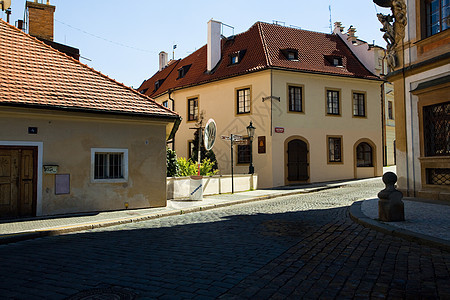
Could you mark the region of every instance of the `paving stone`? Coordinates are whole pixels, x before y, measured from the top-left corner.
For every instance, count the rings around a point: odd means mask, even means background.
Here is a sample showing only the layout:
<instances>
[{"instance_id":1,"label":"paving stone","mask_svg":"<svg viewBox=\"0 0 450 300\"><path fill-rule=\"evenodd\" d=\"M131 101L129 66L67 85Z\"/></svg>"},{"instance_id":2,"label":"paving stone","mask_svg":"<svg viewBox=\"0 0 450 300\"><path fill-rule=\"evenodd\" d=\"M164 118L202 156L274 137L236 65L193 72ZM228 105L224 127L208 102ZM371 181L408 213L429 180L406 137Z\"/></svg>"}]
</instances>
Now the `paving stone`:
<instances>
[{"instance_id":1,"label":"paving stone","mask_svg":"<svg viewBox=\"0 0 450 300\"><path fill-rule=\"evenodd\" d=\"M175 299L182 298L205 299L240 299L244 298L265 299L345 298L360 297L392 297L447 298L450 292L446 284L449 280L450 253L367 229L350 221L347 207L360 198L375 196L384 185L370 181L336 189L257 202L105 228L100 228L79 233L38 239L0 246L0 257L8 257L8 260L0 260L0 292L13 298L22 294L39 296L33 282L40 285L48 298L61 299L79 291L104 284L129 288L142 298Z\"/></svg>"}]
</instances>

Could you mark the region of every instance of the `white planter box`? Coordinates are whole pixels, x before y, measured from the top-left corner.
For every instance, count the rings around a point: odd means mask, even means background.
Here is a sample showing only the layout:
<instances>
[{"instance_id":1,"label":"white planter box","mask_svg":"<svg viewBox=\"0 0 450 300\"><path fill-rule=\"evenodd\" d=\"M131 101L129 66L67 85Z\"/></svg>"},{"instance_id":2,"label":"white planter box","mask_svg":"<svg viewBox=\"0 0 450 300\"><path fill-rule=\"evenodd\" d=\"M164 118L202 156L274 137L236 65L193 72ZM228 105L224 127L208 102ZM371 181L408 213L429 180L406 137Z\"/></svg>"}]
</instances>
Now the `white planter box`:
<instances>
[{"instance_id":1,"label":"white planter box","mask_svg":"<svg viewBox=\"0 0 450 300\"><path fill-rule=\"evenodd\" d=\"M210 195L226 193L231 193L231 175L214 175L216 176L203 177L203 195ZM167 199L178 199L178 200L190 198L190 177L167 177ZM253 189L257 189L257 174L249 175L251 174L238 174L234 176L234 192L240 192Z\"/></svg>"}]
</instances>

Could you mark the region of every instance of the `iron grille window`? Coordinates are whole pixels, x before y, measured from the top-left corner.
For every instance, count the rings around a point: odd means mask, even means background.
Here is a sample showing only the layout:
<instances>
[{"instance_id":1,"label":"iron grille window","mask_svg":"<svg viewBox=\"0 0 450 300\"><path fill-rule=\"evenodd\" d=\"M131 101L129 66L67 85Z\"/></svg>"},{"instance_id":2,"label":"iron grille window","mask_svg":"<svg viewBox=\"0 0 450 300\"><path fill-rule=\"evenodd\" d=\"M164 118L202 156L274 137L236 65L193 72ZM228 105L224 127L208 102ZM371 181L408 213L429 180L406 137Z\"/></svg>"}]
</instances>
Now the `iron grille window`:
<instances>
[{"instance_id":1,"label":"iron grille window","mask_svg":"<svg viewBox=\"0 0 450 300\"><path fill-rule=\"evenodd\" d=\"M363 117L365 116L365 94L361 93L353 93L353 112L354 116L358 116Z\"/></svg>"},{"instance_id":2,"label":"iron grille window","mask_svg":"<svg viewBox=\"0 0 450 300\"><path fill-rule=\"evenodd\" d=\"M371 167L373 166L372 159L372 147L367 143L363 142L358 145L356 149L357 161L357 167Z\"/></svg>"},{"instance_id":3,"label":"iron grille window","mask_svg":"<svg viewBox=\"0 0 450 300\"><path fill-rule=\"evenodd\" d=\"M247 88L243 89L237 90L237 114L249 113L250 111L250 88Z\"/></svg>"},{"instance_id":4,"label":"iron grille window","mask_svg":"<svg viewBox=\"0 0 450 300\"><path fill-rule=\"evenodd\" d=\"M427 36L431 36L438 33L448 29L450 26L450 1L446 0L426 0L426 18Z\"/></svg>"},{"instance_id":5,"label":"iron grille window","mask_svg":"<svg viewBox=\"0 0 450 300\"><path fill-rule=\"evenodd\" d=\"M341 138L334 137L330 137L329 139L328 137L329 155L329 162L342 162L341 151L342 153L341 142Z\"/></svg>"},{"instance_id":6,"label":"iron grille window","mask_svg":"<svg viewBox=\"0 0 450 300\"><path fill-rule=\"evenodd\" d=\"M340 114L339 107L339 91L329 90L327 90L327 113L330 114L334 115L338 115Z\"/></svg>"},{"instance_id":7,"label":"iron grille window","mask_svg":"<svg viewBox=\"0 0 450 300\"><path fill-rule=\"evenodd\" d=\"M238 163L250 163L250 157L251 153L250 152L251 150L250 145L238 145Z\"/></svg>"},{"instance_id":8,"label":"iron grille window","mask_svg":"<svg viewBox=\"0 0 450 300\"><path fill-rule=\"evenodd\" d=\"M196 121L198 118L198 98L191 98L193 99L188 99L188 121Z\"/></svg>"},{"instance_id":9,"label":"iron grille window","mask_svg":"<svg viewBox=\"0 0 450 300\"><path fill-rule=\"evenodd\" d=\"M289 86L289 111L300 112L302 112L302 88L300 87L293 86Z\"/></svg>"},{"instance_id":10,"label":"iron grille window","mask_svg":"<svg viewBox=\"0 0 450 300\"><path fill-rule=\"evenodd\" d=\"M425 156L450 156L450 102L446 102L444 103L423 107L423 116L424 136Z\"/></svg>"},{"instance_id":11,"label":"iron grille window","mask_svg":"<svg viewBox=\"0 0 450 300\"><path fill-rule=\"evenodd\" d=\"M448 168L438 168L428 169L427 167L426 172L426 176L427 184L440 185L450 185L450 169Z\"/></svg>"},{"instance_id":12,"label":"iron grille window","mask_svg":"<svg viewBox=\"0 0 450 300\"><path fill-rule=\"evenodd\" d=\"M120 179L124 178L123 173L123 153L95 153L94 172L94 179Z\"/></svg>"}]
</instances>

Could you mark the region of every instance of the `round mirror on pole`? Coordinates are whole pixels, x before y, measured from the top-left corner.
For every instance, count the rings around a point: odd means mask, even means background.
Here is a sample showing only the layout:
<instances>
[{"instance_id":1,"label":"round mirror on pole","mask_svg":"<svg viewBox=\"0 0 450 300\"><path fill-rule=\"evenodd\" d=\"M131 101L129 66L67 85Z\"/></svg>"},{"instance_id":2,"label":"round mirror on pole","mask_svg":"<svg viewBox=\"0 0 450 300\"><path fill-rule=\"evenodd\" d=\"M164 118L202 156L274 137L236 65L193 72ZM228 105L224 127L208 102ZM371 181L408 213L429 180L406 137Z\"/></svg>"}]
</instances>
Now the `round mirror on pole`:
<instances>
[{"instance_id":1,"label":"round mirror on pole","mask_svg":"<svg viewBox=\"0 0 450 300\"><path fill-rule=\"evenodd\" d=\"M207 151L211 150L214 145L215 142L217 129L215 121L213 119L209 119L205 127L204 132L204 144Z\"/></svg>"}]
</instances>

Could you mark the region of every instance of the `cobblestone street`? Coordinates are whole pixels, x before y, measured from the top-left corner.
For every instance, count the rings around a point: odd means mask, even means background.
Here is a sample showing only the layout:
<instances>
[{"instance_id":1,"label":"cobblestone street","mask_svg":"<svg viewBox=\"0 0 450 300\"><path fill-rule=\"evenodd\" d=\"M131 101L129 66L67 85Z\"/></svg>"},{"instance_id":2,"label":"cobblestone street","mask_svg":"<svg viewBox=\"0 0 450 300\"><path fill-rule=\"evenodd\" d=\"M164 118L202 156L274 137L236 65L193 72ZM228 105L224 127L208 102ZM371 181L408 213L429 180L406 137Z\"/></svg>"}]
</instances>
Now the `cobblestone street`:
<instances>
[{"instance_id":1,"label":"cobblestone street","mask_svg":"<svg viewBox=\"0 0 450 300\"><path fill-rule=\"evenodd\" d=\"M84 291L94 293L104 290L133 295L138 299L216 299L297 299L374 298L450 299L450 253L377 232L352 222L348 215L348 206L364 197L374 197L383 187L381 179L313 193L285 197L176 216L58 236L48 237L0 246L0 299L82 299L77 294Z\"/></svg>"}]
</instances>

